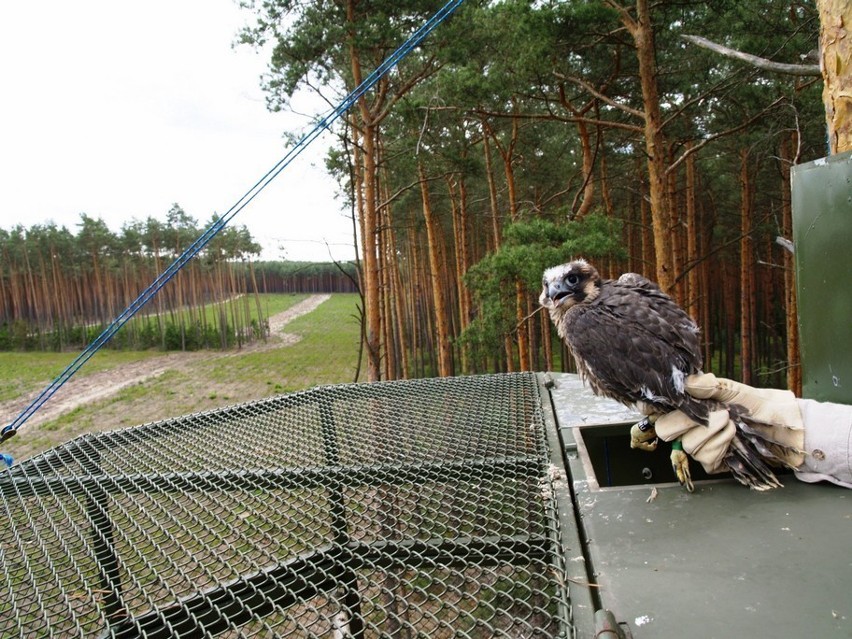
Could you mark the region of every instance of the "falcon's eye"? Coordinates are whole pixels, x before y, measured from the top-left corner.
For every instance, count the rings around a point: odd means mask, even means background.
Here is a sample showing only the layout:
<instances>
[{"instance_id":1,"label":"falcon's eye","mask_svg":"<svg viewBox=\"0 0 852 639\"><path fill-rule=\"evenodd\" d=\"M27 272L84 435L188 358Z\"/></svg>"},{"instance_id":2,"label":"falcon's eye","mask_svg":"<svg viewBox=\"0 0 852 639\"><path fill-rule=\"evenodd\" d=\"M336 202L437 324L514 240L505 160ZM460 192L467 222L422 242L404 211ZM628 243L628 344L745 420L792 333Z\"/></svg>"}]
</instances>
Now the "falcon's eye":
<instances>
[{"instance_id":1,"label":"falcon's eye","mask_svg":"<svg viewBox=\"0 0 852 639\"><path fill-rule=\"evenodd\" d=\"M571 285L575 285L579 282L579 278L577 275L572 273L572 274L567 275L565 279L567 283Z\"/></svg>"}]
</instances>

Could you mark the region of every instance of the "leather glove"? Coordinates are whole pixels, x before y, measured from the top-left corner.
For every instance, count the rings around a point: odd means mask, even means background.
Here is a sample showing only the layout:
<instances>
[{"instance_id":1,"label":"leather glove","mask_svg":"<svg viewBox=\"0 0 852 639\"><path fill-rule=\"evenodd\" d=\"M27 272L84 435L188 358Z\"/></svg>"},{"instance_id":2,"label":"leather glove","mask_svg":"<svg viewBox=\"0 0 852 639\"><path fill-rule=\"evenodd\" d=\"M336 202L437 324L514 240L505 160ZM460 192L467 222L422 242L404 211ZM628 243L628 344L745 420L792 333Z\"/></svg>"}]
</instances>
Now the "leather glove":
<instances>
[{"instance_id":1,"label":"leather glove","mask_svg":"<svg viewBox=\"0 0 852 639\"><path fill-rule=\"evenodd\" d=\"M775 453L792 467L799 467L804 460L804 427L798 401L792 392L774 389L759 389L708 373L689 376L685 381L685 389L691 396L702 399L713 399L720 402L739 404L747 410L755 428L760 430L764 439L775 444ZM659 418L656 423L657 435L667 441L681 437L684 450L703 465L708 474L726 471L723 461L736 429L725 408L710 413L708 428L694 423L680 411L675 411Z\"/></svg>"},{"instance_id":2,"label":"leather glove","mask_svg":"<svg viewBox=\"0 0 852 639\"><path fill-rule=\"evenodd\" d=\"M697 424L681 411L674 411L658 418L655 425L657 436L666 441L672 441L680 438L684 451L700 463L706 472L713 474L728 471L723 462L736 429L735 424L731 421L727 410L722 409L710 413L708 426Z\"/></svg>"},{"instance_id":3,"label":"leather glove","mask_svg":"<svg viewBox=\"0 0 852 639\"><path fill-rule=\"evenodd\" d=\"M745 407L753 421L800 431L804 428L797 398L791 391L775 389L759 389L724 378L719 378L711 373L688 376L685 381L685 390L693 397L700 399L713 399L726 404L735 403Z\"/></svg>"},{"instance_id":4,"label":"leather glove","mask_svg":"<svg viewBox=\"0 0 852 639\"><path fill-rule=\"evenodd\" d=\"M734 403L744 407L748 412L752 425L770 445L774 453L790 467L795 468L801 465L805 458L804 451L805 430L799 401L791 391L775 389L759 389L708 373L688 377L684 386L690 395L697 398L708 398L729 404Z\"/></svg>"}]
</instances>

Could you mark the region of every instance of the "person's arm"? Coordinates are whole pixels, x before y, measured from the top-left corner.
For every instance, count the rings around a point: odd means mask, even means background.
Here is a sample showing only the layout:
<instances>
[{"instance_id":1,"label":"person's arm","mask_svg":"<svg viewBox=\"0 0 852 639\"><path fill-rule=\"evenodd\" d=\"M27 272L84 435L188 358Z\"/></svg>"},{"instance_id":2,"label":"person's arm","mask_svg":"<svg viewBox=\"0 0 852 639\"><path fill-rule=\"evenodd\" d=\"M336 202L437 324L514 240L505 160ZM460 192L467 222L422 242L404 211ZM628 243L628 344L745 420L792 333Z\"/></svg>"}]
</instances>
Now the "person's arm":
<instances>
[{"instance_id":1,"label":"person's arm","mask_svg":"<svg viewBox=\"0 0 852 639\"><path fill-rule=\"evenodd\" d=\"M727 404L739 404L746 409L753 424L767 441L776 442L784 453L784 461L794 468L797 478L805 482L827 481L852 489L852 406L848 405L798 399L789 391L756 388L710 374L689 376L686 381L686 390L692 397L711 399ZM727 410L722 409L711 413L709 427L697 425L678 410L656 419L655 428L657 436L667 441L680 438L685 452L701 463L708 473L725 472L724 459L737 427L729 418Z\"/></svg>"}]
</instances>

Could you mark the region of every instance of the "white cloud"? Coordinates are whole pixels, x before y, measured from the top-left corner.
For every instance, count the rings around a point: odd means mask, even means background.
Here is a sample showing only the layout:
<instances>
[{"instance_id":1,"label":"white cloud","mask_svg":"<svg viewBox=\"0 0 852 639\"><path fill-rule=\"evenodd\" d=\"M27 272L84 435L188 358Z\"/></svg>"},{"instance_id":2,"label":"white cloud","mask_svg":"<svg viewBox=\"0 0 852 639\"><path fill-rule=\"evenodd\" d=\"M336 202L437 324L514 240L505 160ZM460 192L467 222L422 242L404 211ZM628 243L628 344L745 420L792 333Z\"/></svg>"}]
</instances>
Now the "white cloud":
<instances>
[{"instance_id":1,"label":"white cloud","mask_svg":"<svg viewBox=\"0 0 852 639\"><path fill-rule=\"evenodd\" d=\"M307 126L305 117L267 111L259 79L265 69L266 57L247 47L231 48L238 29L251 17L230 0L153 0L142 4L113 0L48 0L37 3L3 3L0 9L0 81L4 96L0 106L0 228L53 221L73 228L82 212L104 219L115 231L132 218L163 217L175 201L203 224L214 211L223 214L288 151L281 134ZM353 257L351 223L335 195L336 185L321 166L329 138L319 138L231 223L245 225L266 250L265 257L278 258L281 244L288 259L328 259L327 242L336 260Z\"/></svg>"}]
</instances>

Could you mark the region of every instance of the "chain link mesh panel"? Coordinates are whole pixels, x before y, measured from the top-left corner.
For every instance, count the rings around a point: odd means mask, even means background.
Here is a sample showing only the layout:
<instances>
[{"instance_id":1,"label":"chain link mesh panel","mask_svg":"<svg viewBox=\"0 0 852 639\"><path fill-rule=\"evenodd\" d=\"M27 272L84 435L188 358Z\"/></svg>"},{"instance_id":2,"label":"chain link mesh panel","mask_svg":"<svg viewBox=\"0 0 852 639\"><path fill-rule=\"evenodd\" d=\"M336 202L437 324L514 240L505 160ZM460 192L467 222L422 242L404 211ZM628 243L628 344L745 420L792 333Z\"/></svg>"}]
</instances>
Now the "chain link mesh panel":
<instances>
[{"instance_id":1,"label":"chain link mesh panel","mask_svg":"<svg viewBox=\"0 0 852 639\"><path fill-rule=\"evenodd\" d=\"M0 636L5 637L356 637L573 637L548 447L537 378L529 373L325 387L108 433L82 436L0 474L4 523L0 535Z\"/></svg>"}]
</instances>

